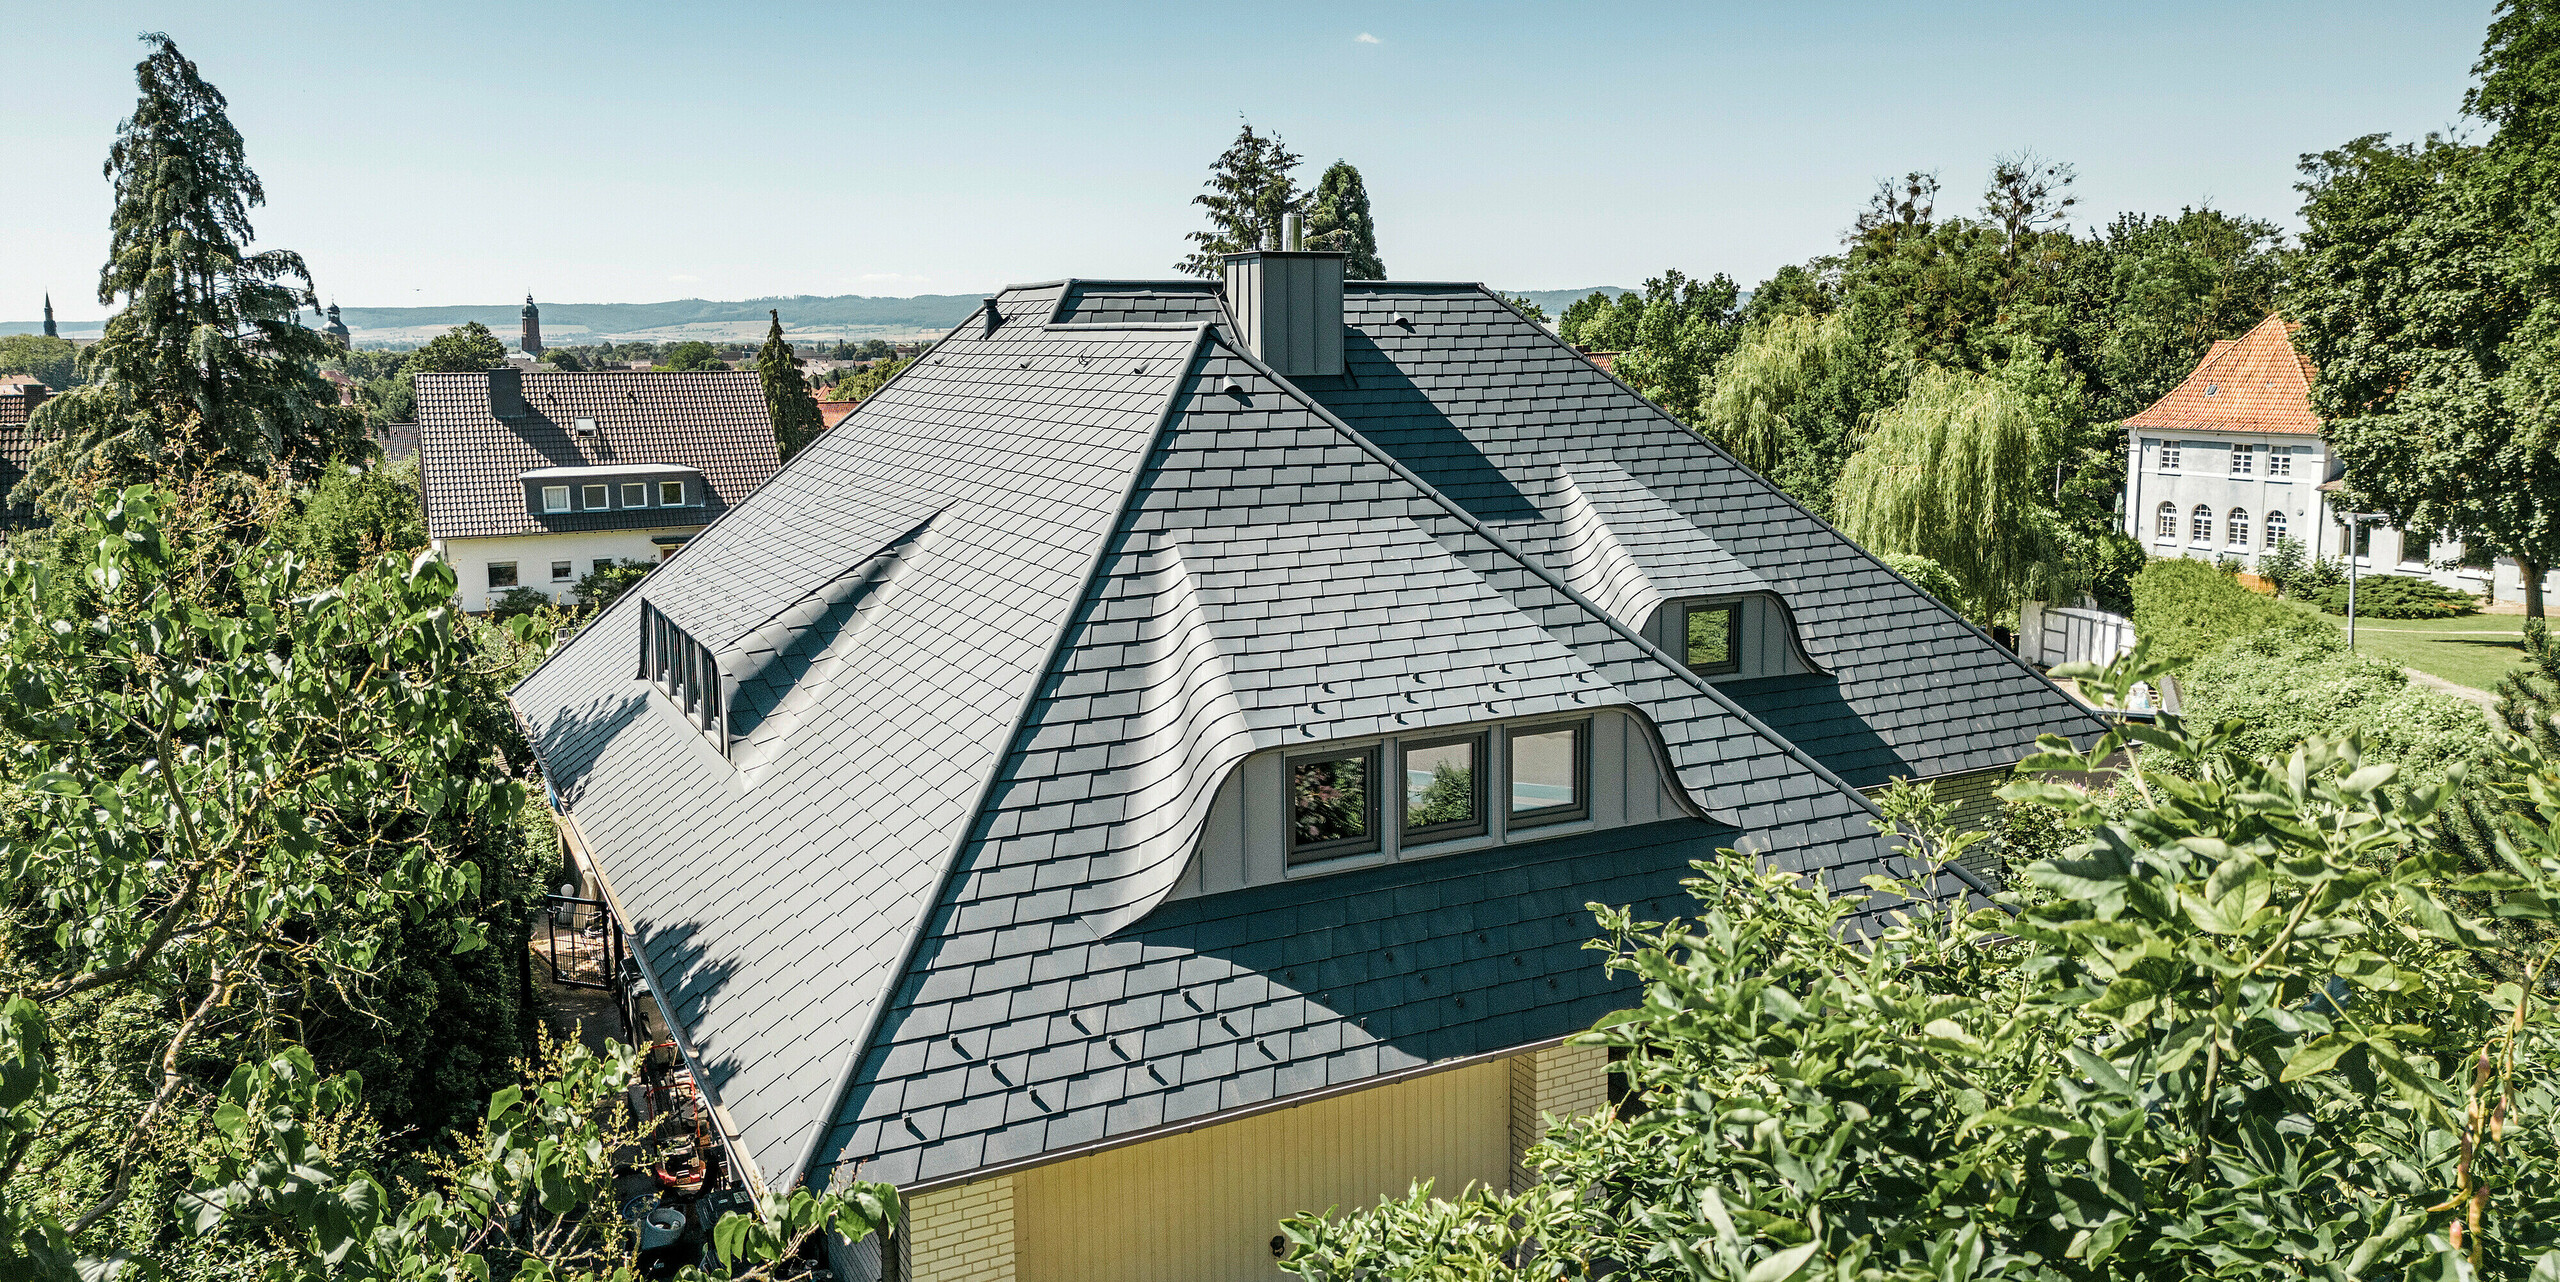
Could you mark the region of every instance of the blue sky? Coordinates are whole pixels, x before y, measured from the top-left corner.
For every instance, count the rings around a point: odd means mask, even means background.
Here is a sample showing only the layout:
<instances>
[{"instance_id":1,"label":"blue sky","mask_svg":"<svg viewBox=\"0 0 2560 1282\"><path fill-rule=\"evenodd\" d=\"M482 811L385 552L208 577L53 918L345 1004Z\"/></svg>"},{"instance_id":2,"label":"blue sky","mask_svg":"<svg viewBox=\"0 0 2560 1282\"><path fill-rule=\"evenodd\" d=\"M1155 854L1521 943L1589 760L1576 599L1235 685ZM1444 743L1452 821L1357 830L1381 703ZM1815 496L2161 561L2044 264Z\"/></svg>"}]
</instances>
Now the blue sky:
<instances>
[{"instance_id":1,"label":"blue sky","mask_svg":"<svg viewBox=\"0 0 2560 1282\"><path fill-rule=\"evenodd\" d=\"M1549 5L1518 3L1212 5L428 4L0 2L20 40L0 85L0 320L30 319L49 288L64 319L92 320L110 196L99 169L117 121L131 108L137 31L167 29L227 97L270 199L256 217L262 243L305 253L324 297L371 306L498 302L527 292L557 302L977 292L1011 280L1167 274L1198 218L1187 201L1244 116L1306 155L1305 182L1338 156L1363 170L1391 275L1538 289L1636 283L1668 266L1755 282L1776 266L1827 251L1880 175L1938 169L1954 206L1970 206L1993 154L2025 147L2077 164L2087 219L2202 203L2294 224L2294 157L2371 131L2409 135L2452 125L2488 15L2488 3Z\"/></svg>"}]
</instances>

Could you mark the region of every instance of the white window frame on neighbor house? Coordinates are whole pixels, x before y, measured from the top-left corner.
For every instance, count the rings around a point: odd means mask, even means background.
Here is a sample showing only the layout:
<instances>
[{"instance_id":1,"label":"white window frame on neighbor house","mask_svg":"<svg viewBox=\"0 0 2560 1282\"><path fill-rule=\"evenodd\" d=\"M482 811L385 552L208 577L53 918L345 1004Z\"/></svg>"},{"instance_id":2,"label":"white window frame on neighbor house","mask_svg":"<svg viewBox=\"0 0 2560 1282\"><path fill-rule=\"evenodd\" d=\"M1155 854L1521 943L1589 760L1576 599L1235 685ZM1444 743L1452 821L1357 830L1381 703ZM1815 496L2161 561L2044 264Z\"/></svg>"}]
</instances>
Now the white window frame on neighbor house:
<instances>
[{"instance_id":1,"label":"white window frame on neighbor house","mask_svg":"<svg viewBox=\"0 0 2560 1282\"><path fill-rule=\"evenodd\" d=\"M2263 528L2264 546L2271 551L2286 537L2288 520L2285 513L2280 510L2270 510L2267 514Z\"/></svg>"},{"instance_id":2,"label":"white window frame on neighbor house","mask_svg":"<svg viewBox=\"0 0 2560 1282\"><path fill-rule=\"evenodd\" d=\"M2210 504L2196 504L2189 513L2189 543L2201 546L2211 546L2217 521L2216 514Z\"/></svg>"},{"instance_id":3,"label":"white window frame on neighbor house","mask_svg":"<svg viewBox=\"0 0 2560 1282\"><path fill-rule=\"evenodd\" d=\"M661 480L658 484L660 506L685 506L684 481L679 480Z\"/></svg>"},{"instance_id":4,"label":"white window frame on neighbor house","mask_svg":"<svg viewBox=\"0 0 2560 1282\"><path fill-rule=\"evenodd\" d=\"M648 486L646 482L624 482L621 486L622 507L627 508L638 508L648 506Z\"/></svg>"},{"instance_id":5,"label":"white window frame on neighbor house","mask_svg":"<svg viewBox=\"0 0 2560 1282\"><path fill-rule=\"evenodd\" d=\"M609 510L611 506L610 487L603 483L588 483L583 486L581 497L586 510Z\"/></svg>"},{"instance_id":6,"label":"white window frame on neighbor house","mask_svg":"<svg viewBox=\"0 0 2560 1282\"><path fill-rule=\"evenodd\" d=\"M2292 447L2271 447L2266 473L2269 478L2289 478L2292 473Z\"/></svg>"},{"instance_id":7,"label":"white window frame on neighbor house","mask_svg":"<svg viewBox=\"0 0 2560 1282\"><path fill-rule=\"evenodd\" d=\"M2162 441L2160 449L2160 456L2159 470L2166 472L2182 472L2182 452L2181 443L2177 441Z\"/></svg>"},{"instance_id":8,"label":"white window frame on neighbor house","mask_svg":"<svg viewBox=\"0 0 2560 1282\"><path fill-rule=\"evenodd\" d=\"M2228 512L2226 519L2227 545L2245 551L2250 545L2249 539L2251 515L2247 508L2235 507Z\"/></svg>"},{"instance_id":9,"label":"white window frame on neighbor house","mask_svg":"<svg viewBox=\"0 0 2560 1282\"><path fill-rule=\"evenodd\" d=\"M2255 447L2245 444L2235 444L2231 449L2230 472L2234 475L2252 475L2254 470Z\"/></svg>"},{"instance_id":10,"label":"white window frame on neighbor house","mask_svg":"<svg viewBox=\"0 0 2560 1282\"><path fill-rule=\"evenodd\" d=\"M542 489L543 512L548 513L565 513L571 510L571 487L564 485L544 485Z\"/></svg>"},{"instance_id":11,"label":"white window frame on neighbor house","mask_svg":"<svg viewBox=\"0 0 2560 1282\"><path fill-rule=\"evenodd\" d=\"M2156 539L2175 542L2179 534L2180 518L2178 505L2173 501L2162 501L2156 511Z\"/></svg>"}]
</instances>

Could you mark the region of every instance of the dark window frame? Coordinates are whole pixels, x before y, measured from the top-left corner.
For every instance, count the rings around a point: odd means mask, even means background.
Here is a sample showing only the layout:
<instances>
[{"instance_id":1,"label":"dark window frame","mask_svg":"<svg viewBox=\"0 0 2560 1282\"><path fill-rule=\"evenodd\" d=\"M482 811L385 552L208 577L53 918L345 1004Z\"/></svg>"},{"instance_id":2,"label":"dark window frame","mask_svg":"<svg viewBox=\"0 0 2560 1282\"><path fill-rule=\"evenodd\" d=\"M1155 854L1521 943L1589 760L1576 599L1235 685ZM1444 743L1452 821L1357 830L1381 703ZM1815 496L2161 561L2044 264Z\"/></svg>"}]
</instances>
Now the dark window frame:
<instances>
[{"instance_id":1,"label":"dark window frame","mask_svg":"<svg viewBox=\"0 0 2560 1282\"><path fill-rule=\"evenodd\" d=\"M575 564L574 559L550 562L551 582L558 583L575 579Z\"/></svg>"},{"instance_id":2,"label":"dark window frame","mask_svg":"<svg viewBox=\"0 0 2560 1282\"><path fill-rule=\"evenodd\" d=\"M1283 768L1285 843L1284 862L1292 870L1310 865L1384 851L1382 813L1379 791L1384 742L1375 742L1359 746L1283 756ZM1365 761L1364 836L1306 843L1299 841L1295 807L1296 771L1300 766L1352 759Z\"/></svg>"},{"instance_id":3,"label":"dark window frame","mask_svg":"<svg viewBox=\"0 0 2560 1282\"><path fill-rule=\"evenodd\" d=\"M1396 740L1396 795L1398 799L1398 846L1404 848L1480 836L1490 831L1490 810L1487 781L1492 772L1490 732L1481 730L1469 733ZM1470 818L1414 827L1406 810L1411 802L1407 794L1410 769L1406 760L1414 751L1445 747L1462 743L1471 745L1473 753L1471 772L1472 810Z\"/></svg>"},{"instance_id":4,"label":"dark window frame","mask_svg":"<svg viewBox=\"0 0 2560 1282\"><path fill-rule=\"evenodd\" d=\"M511 560L485 562L485 568L489 589L512 588L520 586L518 562ZM505 580L501 581L498 574L502 566L505 572Z\"/></svg>"},{"instance_id":5,"label":"dark window frame","mask_svg":"<svg viewBox=\"0 0 2560 1282\"><path fill-rule=\"evenodd\" d=\"M1506 727L1504 737L1505 830L1555 825L1588 819L1591 814L1591 747L1595 721L1590 716L1574 720L1543 722ZM1522 737L1553 733L1560 730L1574 731L1573 768L1575 803L1569 807L1544 807L1523 812L1516 805L1519 776L1517 761L1517 742Z\"/></svg>"},{"instance_id":6,"label":"dark window frame","mask_svg":"<svg viewBox=\"0 0 2560 1282\"><path fill-rule=\"evenodd\" d=\"M1741 630L1743 603L1740 599L1703 599L1679 602L1677 636L1680 659L1691 671L1703 676L1730 675L1741 672ZM1689 617L1691 613L1723 610L1727 613L1726 634L1727 661L1723 664L1701 665L1689 662Z\"/></svg>"}]
</instances>

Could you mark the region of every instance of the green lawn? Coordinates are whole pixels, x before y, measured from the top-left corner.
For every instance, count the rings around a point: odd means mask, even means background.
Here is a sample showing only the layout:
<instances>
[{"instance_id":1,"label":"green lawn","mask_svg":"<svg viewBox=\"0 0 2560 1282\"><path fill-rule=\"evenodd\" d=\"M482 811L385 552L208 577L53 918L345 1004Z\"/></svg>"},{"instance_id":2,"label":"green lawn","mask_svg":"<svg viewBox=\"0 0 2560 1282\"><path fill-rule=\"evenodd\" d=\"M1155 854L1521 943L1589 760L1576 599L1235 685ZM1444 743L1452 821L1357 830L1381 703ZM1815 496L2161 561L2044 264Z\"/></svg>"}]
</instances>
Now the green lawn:
<instances>
[{"instance_id":1,"label":"green lawn","mask_svg":"<svg viewBox=\"0 0 2560 1282\"><path fill-rule=\"evenodd\" d=\"M2358 619L2356 631L2358 652L2391 661L2479 690L2493 690L2502 675L2521 660L2522 615L2475 615L2464 617L2422 620ZM2344 631L2344 617L2323 615Z\"/></svg>"}]
</instances>

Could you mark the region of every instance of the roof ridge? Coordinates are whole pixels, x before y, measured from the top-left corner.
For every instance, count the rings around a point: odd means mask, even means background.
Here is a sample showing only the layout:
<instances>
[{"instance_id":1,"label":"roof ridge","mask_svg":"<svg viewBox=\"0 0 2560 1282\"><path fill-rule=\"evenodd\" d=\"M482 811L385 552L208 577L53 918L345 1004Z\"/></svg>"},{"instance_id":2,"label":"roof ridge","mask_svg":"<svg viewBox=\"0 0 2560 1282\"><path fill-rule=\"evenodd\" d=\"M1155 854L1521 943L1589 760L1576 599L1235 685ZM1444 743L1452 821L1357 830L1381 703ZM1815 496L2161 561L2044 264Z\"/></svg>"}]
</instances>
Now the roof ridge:
<instances>
[{"instance_id":1,"label":"roof ridge","mask_svg":"<svg viewBox=\"0 0 2560 1282\"><path fill-rule=\"evenodd\" d=\"M882 971L884 986L870 1009L815 1117L798 1159L767 1186L779 1192L797 1185L812 1168L874 1039L896 1003L894 999L931 928L936 907L942 900L1002 778L1004 764L1078 623L1081 608L1092 595L1106 568L1126 515L1149 471L1146 465L1175 421L1214 324L1204 323L1197 327L1191 348L1169 385L1156 421L1129 474L1113 517L1102 526L1079 587L1063 614L1035 675L1027 683L1011 718L1004 748L991 758L970 805L892 964Z\"/></svg>"}]
</instances>

